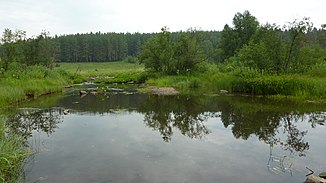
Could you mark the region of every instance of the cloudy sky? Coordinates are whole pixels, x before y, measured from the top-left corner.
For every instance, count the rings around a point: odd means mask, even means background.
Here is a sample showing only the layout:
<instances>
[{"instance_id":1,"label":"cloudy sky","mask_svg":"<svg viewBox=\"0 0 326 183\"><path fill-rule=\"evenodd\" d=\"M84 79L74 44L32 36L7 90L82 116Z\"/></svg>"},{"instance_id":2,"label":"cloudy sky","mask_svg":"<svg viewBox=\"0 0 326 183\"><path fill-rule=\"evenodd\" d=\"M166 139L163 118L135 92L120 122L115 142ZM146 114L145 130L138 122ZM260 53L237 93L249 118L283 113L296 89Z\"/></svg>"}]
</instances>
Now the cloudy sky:
<instances>
[{"instance_id":1,"label":"cloudy sky","mask_svg":"<svg viewBox=\"0 0 326 183\"><path fill-rule=\"evenodd\" d=\"M257 18L260 23L274 23L281 25L300 17L310 17L315 27L320 27L320 25L326 23L326 0L237 0L0 0L0 31L3 32L4 28L25 30L29 36L33 35L37 35L43 30L47 30L53 35L93 32L158 32L162 26L168 26L171 31L185 30L191 27L201 28L203 30L222 30L225 23L232 24L232 19L235 13L248 10Z\"/></svg>"}]
</instances>

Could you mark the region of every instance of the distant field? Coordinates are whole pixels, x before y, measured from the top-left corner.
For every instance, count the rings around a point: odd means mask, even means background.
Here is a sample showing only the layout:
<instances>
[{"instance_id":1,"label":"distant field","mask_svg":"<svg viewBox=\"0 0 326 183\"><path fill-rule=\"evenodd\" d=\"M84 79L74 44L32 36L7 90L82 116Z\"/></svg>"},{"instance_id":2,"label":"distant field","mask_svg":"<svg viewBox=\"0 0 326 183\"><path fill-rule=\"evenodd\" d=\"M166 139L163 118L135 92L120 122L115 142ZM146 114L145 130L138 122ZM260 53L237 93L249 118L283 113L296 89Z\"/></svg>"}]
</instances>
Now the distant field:
<instances>
[{"instance_id":1,"label":"distant field","mask_svg":"<svg viewBox=\"0 0 326 183\"><path fill-rule=\"evenodd\" d=\"M93 63L87 62L85 63L59 63L60 67L59 68L71 73L75 73L80 74L87 77L96 76L108 76L115 75L123 73L134 72L132 73L144 71L144 66L139 64L132 64L124 62L95 62Z\"/></svg>"}]
</instances>

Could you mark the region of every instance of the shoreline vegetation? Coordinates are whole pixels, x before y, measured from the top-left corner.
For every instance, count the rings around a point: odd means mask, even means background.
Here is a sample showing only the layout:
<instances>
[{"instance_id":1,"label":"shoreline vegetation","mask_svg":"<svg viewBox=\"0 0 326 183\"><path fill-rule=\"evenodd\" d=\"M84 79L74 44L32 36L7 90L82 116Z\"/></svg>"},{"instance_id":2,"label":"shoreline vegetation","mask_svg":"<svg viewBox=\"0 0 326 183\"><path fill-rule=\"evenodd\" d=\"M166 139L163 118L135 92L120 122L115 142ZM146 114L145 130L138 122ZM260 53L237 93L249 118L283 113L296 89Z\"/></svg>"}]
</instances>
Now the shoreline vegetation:
<instances>
[{"instance_id":1,"label":"shoreline vegetation","mask_svg":"<svg viewBox=\"0 0 326 183\"><path fill-rule=\"evenodd\" d=\"M30 66L26 67L20 64L13 63L9 65L8 70L4 73L0 79L1 86L0 87L0 109L3 110L9 106L14 105L25 100L39 97L39 96L62 91L63 86L70 82L68 76L65 72L59 71L51 70L43 66ZM23 182L23 167L26 160L29 157L34 153L23 145L25 140L21 137L15 134L6 133L5 121L7 117L2 114L0 116L0 182Z\"/></svg>"},{"instance_id":2,"label":"shoreline vegetation","mask_svg":"<svg viewBox=\"0 0 326 183\"><path fill-rule=\"evenodd\" d=\"M4 31L0 43L0 109L5 108L31 98L36 98L42 95L64 91L64 86L87 81L108 84L118 83L123 84L140 84L153 87L142 88L141 91L146 92L154 88L159 93L166 92L157 88L165 87L173 93L203 95L238 95L263 96L278 100L288 99L299 102L326 103L326 25L322 25L319 29L312 26L309 18L297 19L282 27L269 24L261 25L249 11L234 15L232 27L226 24L222 31L203 31L194 29L171 33L167 27L163 27L159 33L147 34L120 34L112 33L108 34L98 33L67 35L51 37L46 31L33 38L26 38L26 32L18 30L14 32L8 29ZM14 134L7 134L5 124L6 116L2 115L0 119L0 182L16 182L20 179L23 163L30 153L23 145L22 139Z\"/></svg>"}]
</instances>

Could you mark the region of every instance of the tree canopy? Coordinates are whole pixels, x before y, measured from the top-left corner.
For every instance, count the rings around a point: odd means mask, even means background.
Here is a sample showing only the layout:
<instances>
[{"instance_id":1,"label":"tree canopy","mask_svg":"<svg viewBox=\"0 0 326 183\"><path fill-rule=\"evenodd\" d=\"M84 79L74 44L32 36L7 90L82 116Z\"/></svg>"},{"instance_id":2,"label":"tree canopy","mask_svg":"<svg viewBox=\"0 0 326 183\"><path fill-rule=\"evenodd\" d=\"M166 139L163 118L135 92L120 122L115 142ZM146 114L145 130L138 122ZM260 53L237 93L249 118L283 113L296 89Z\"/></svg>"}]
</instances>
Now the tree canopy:
<instances>
[{"instance_id":1,"label":"tree canopy","mask_svg":"<svg viewBox=\"0 0 326 183\"><path fill-rule=\"evenodd\" d=\"M140 63L144 63L146 69L150 69L163 74L173 75L178 74L185 74L190 72L194 69L196 65L204 60L203 50L199 42L198 36L199 32L195 30L190 29L186 32L180 32L177 39L173 41L171 34L166 27L163 27L160 33L148 40L145 44L139 56Z\"/></svg>"}]
</instances>

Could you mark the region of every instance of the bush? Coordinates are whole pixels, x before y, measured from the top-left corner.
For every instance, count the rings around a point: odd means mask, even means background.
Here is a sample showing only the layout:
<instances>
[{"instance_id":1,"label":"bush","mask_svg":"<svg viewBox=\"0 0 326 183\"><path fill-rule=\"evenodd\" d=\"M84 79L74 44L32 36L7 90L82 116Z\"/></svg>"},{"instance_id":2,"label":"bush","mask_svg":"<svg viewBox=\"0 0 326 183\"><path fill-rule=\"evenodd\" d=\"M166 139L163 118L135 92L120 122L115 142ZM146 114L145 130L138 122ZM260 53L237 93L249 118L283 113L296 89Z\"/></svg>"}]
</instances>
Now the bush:
<instances>
[{"instance_id":1,"label":"bush","mask_svg":"<svg viewBox=\"0 0 326 183\"><path fill-rule=\"evenodd\" d=\"M128 56L122 61L126 63L134 64L138 63L138 61L137 57L129 56Z\"/></svg>"},{"instance_id":2,"label":"bush","mask_svg":"<svg viewBox=\"0 0 326 183\"><path fill-rule=\"evenodd\" d=\"M325 61L321 61L321 62L312 67L308 72L308 75L315 77L324 77L325 79L326 75L326 63Z\"/></svg>"}]
</instances>

